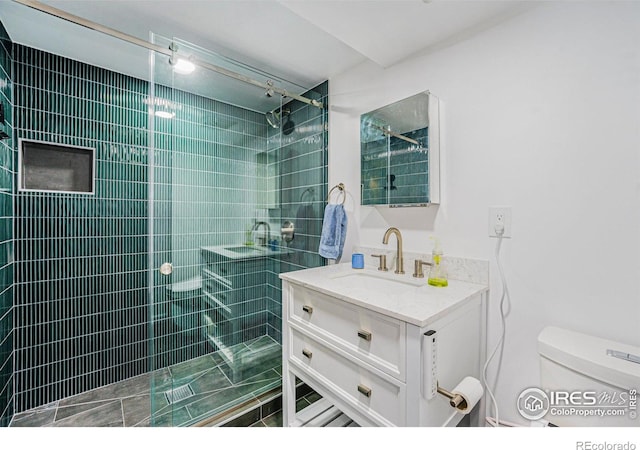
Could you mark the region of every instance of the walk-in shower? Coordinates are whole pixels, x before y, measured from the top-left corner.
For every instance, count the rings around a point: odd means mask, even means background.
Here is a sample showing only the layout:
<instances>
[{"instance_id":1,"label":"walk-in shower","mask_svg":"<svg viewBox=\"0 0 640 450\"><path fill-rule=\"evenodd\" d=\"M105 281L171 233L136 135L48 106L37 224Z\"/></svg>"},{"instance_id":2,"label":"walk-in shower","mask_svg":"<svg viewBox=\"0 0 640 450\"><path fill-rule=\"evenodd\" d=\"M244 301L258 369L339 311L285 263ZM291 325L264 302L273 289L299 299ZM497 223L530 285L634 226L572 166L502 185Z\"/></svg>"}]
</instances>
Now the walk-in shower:
<instances>
[{"instance_id":1,"label":"walk-in shower","mask_svg":"<svg viewBox=\"0 0 640 450\"><path fill-rule=\"evenodd\" d=\"M9 41L15 98L4 106L13 110L11 157L16 158L18 138L95 148L95 194L18 192L12 184L15 255L12 337L15 364L9 372L13 393L1 408L16 426L65 425L183 426L224 422L245 408L276 408L281 381L281 298L279 273L325 264L317 254L324 196L309 194L327 192L327 83L308 89L180 40L152 35L147 75L137 78ZM174 70L177 57L195 63L189 75ZM279 232L285 222L295 224L295 239L283 240ZM277 127L265 120L278 111ZM139 54L139 45L128 44L132 54ZM264 96L265 85L274 89L272 97Z\"/></svg>"},{"instance_id":2,"label":"walk-in shower","mask_svg":"<svg viewBox=\"0 0 640 450\"><path fill-rule=\"evenodd\" d=\"M323 264L311 242L318 237L321 203L317 200L313 208L302 208L299 197L311 184L322 192L326 181L324 124L326 119L324 109L294 100L286 104L279 95L264 99L259 89L250 88L258 100L277 103L266 115L194 95L194 90L231 82L216 72L195 70L190 76L175 76L163 55L156 55L153 61L152 88L154 97L175 105L176 115L172 120L151 119L149 127L154 136L155 171L153 177L152 226L159 228L151 252L154 268L170 262L174 269L169 277L153 271L153 353L156 369L168 368L169 381L162 369L155 373L152 400L153 418L164 424L169 413L173 424L190 423L223 413L241 403L255 402L279 389L281 357L281 313L279 272ZM216 56L185 42L179 42L179 49L197 60L217 63ZM299 242L285 243L278 232L286 219L298 222ZM294 135L293 115L309 126L310 133ZM244 75L270 80L271 85L282 84L274 76L253 71ZM176 40L154 36L154 43L163 46L175 44ZM325 92L312 90L304 94L325 102ZM231 89L246 91L247 86L232 80ZM170 399L176 392L185 396L175 403Z\"/></svg>"}]
</instances>

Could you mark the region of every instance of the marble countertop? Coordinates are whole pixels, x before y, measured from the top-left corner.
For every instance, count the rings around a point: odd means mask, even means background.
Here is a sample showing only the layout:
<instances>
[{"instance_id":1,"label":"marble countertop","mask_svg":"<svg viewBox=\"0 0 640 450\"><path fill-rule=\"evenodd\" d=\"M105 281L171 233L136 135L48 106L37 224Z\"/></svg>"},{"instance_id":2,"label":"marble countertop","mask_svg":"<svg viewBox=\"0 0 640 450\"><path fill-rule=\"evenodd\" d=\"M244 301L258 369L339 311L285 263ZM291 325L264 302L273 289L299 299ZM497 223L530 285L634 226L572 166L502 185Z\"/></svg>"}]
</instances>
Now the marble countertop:
<instances>
[{"instance_id":1,"label":"marble countertop","mask_svg":"<svg viewBox=\"0 0 640 450\"><path fill-rule=\"evenodd\" d=\"M201 250L218 254L229 259L246 259L255 258L276 256L290 253L289 249L285 247L276 247L276 250L272 250L267 247L255 246L248 246L240 244L238 245L210 246L205 246L201 247Z\"/></svg>"},{"instance_id":2,"label":"marble countertop","mask_svg":"<svg viewBox=\"0 0 640 450\"><path fill-rule=\"evenodd\" d=\"M391 270L387 272L380 272L374 267L367 266L363 269L352 269L350 263L344 263L280 274L281 279L333 296L355 305L362 306L382 314L422 327L435 321L454 310L463 306L474 297L489 290L487 285L449 279L448 287L434 287L427 284L427 278L414 278L410 270L403 275L396 274Z\"/></svg>"}]
</instances>

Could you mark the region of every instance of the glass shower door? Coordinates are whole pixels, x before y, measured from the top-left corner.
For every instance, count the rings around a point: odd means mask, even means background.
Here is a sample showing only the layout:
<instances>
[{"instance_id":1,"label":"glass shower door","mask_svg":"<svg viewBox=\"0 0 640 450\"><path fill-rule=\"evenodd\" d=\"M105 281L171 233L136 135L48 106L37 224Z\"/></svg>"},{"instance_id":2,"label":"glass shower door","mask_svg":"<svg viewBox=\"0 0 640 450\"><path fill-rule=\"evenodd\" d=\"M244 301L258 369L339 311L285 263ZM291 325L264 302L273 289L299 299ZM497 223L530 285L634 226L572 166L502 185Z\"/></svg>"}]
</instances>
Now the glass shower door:
<instances>
[{"instance_id":1,"label":"glass shower door","mask_svg":"<svg viewBox=\"0 0 640 450\"><path fill-rule=\"evenodd\" d=\"M222 421L231 413L260 404L264 399L279 395L281 382L281 297L279 273L324 264L317 251L326 180L326 111L294 101L284 105L278 96L269 97L258 88L197 66L191 74L178 73L165 55L154 54L151 59L150 118L150 257L150 358L153 375L150 424L158 426L183 426ZM155 44L176 50L174 61L192 56L255 78L283 83L272 76L243 66L180 40L153 36ZM289 243L280 238L280 226L285 220L298 221L298 237ZM314 98L326 97L326 90L309 93Z\"/></svg>"}]
</instances>

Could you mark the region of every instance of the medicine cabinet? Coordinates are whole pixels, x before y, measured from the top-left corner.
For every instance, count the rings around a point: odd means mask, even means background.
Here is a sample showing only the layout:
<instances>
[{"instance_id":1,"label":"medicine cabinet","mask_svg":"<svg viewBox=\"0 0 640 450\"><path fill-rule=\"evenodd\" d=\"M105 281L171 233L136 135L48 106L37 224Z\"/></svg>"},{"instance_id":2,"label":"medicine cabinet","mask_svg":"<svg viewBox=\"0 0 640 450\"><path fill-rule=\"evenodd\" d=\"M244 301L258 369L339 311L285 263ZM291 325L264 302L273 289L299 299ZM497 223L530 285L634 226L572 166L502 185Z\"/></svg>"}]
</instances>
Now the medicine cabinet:
<instances>
[{"instance_id":1,"label":"medicine cabinet","mask_svg":"<svg viewBox=\"0 0 640 450\"><path fill-rule=\"evenodd\" d=\"M440 158L439 99L427 91L412 96L361 115L360 126L361 160L361 205L386 205L391 207L412 206L426 206L440 203Z\"/></svg>"}]
</instances>

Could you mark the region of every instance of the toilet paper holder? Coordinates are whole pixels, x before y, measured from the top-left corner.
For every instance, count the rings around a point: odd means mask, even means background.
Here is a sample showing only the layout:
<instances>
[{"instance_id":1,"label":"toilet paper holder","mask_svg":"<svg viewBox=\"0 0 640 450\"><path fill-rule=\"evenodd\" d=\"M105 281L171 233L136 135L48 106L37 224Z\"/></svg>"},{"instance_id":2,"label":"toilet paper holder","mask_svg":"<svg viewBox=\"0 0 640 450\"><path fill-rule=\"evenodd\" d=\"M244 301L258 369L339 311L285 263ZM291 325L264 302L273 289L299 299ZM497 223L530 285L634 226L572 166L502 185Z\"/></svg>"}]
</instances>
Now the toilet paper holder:
<instances>
[{"instance_id":1,"label":"toilet paper holder","mask_svg":"<svg viewBox=\"0 0 640 450\"><path fill-rule=\"evenodd\" d=\"M439 386L439 382L437 385L437 392L442 395L448 398L450 406L457 409L464 410L468 407L465 399L459 394L451 392Z\"/></svg>"},{"instance_id":2,"label":"toilet paper holder","mask_svg":"<svg viewBox=\"0 0 640 450\"><path fill-rule=\"evenodd\" d=\"M451 407L463 414L468 414L482 397L484 393L481 383L473 377L467 376L454 388L452 392L440 386L438 378L437 361L437 334L435 330L429 330L423 334L422 349L422 375L421 392L426 400L431 400L439 394L447 398Z\"/></svg>"}]
</instances>

